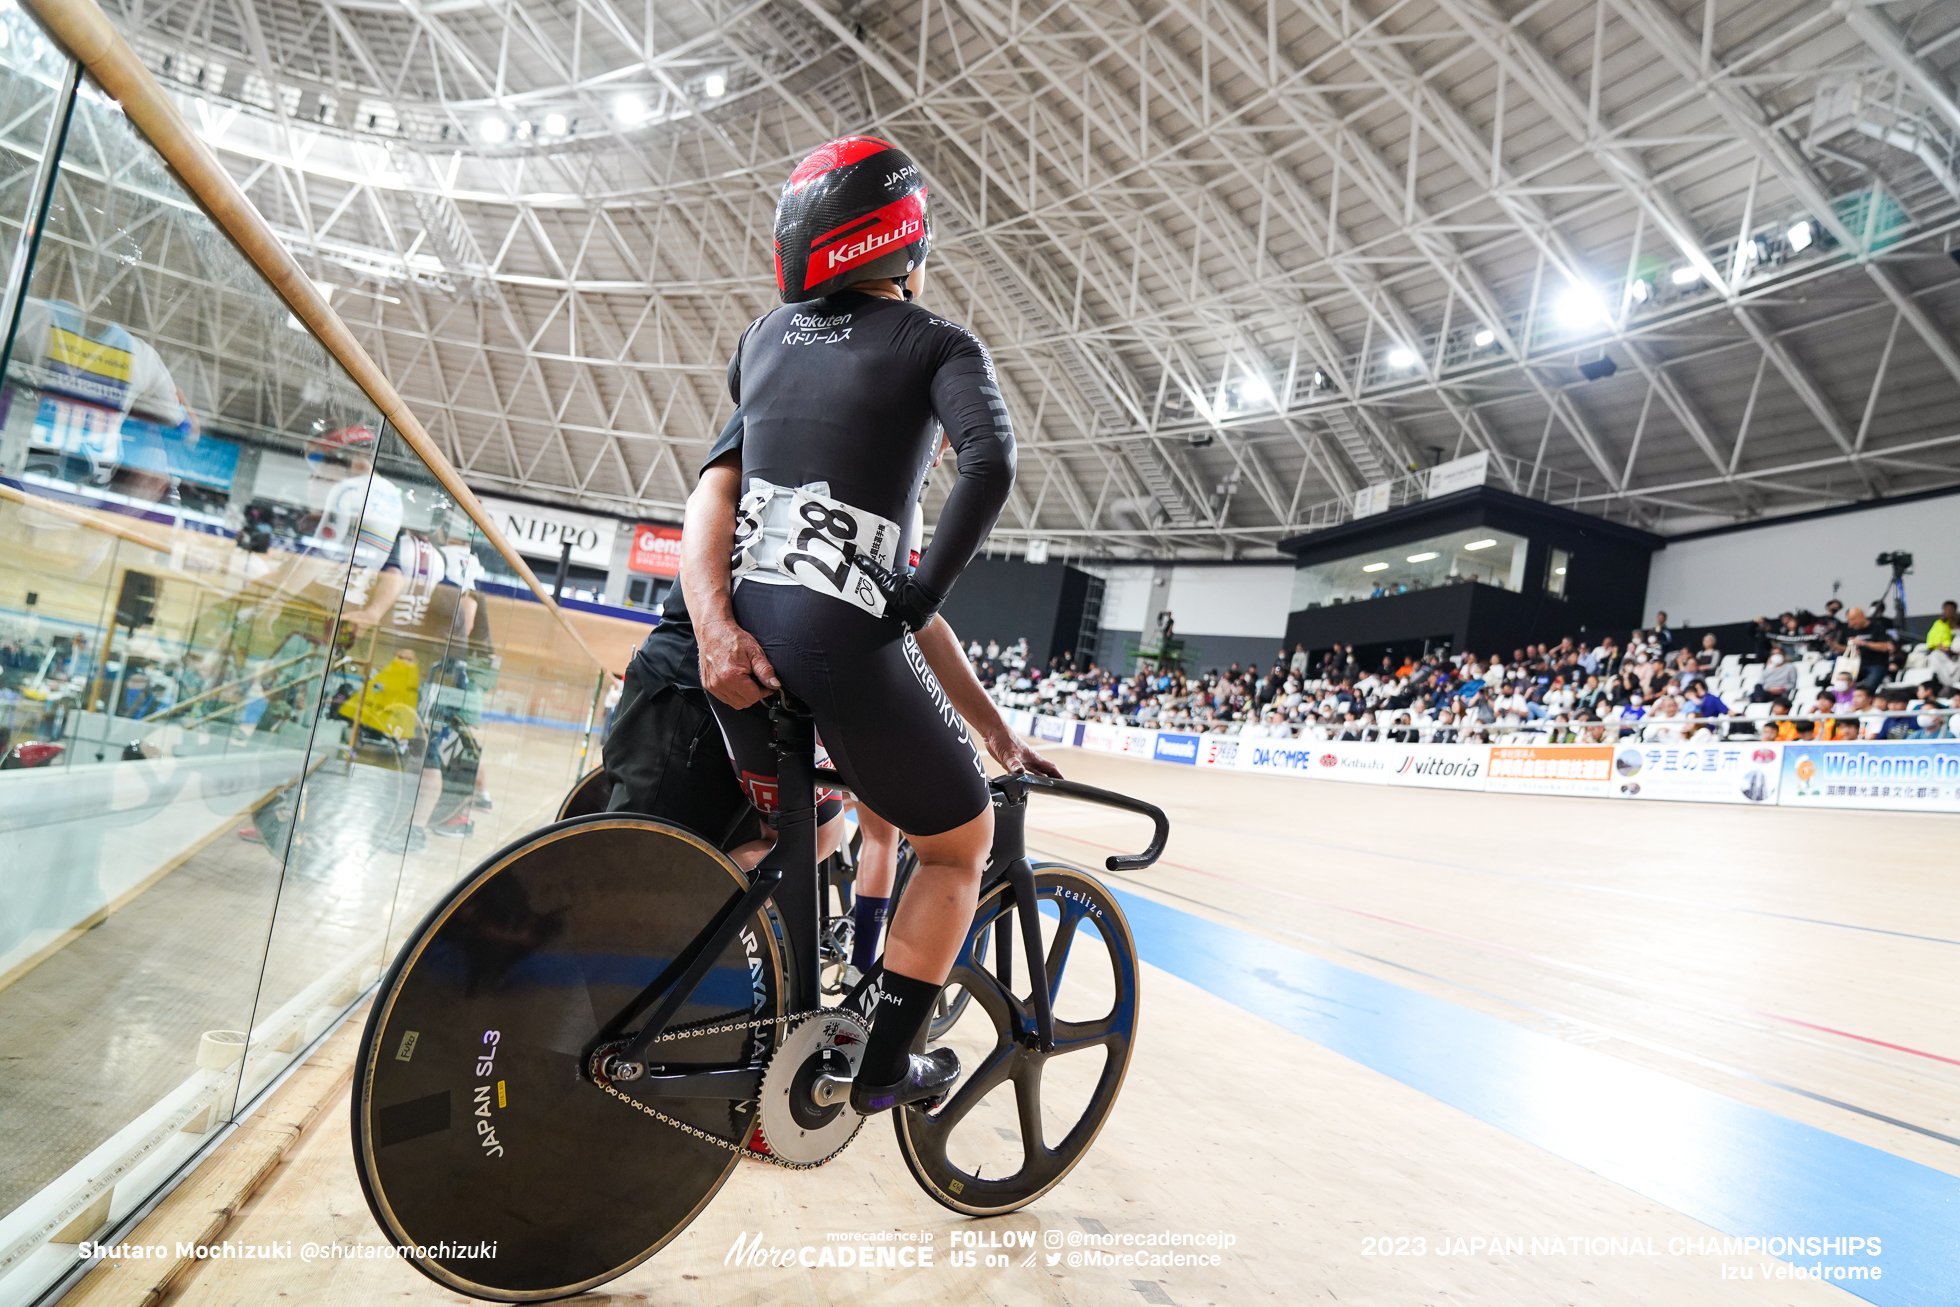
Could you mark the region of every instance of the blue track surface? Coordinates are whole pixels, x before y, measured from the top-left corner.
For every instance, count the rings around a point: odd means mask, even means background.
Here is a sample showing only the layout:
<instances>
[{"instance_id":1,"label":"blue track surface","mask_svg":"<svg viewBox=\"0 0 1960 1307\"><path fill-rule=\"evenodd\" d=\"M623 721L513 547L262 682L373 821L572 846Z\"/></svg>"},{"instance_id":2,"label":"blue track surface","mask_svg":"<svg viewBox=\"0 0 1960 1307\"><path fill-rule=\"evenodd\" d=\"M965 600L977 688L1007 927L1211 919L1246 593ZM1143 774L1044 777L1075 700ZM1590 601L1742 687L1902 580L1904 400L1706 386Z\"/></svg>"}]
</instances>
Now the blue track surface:
<instances>
[{"instance_id":1,"label":"blue track surface","mask_svg":"<svg viewBox=\"0 0 1960 1307\"><path fill-rule=\"evenodd\" d=\"M1144 960L1333 1051L1736 1238L1879 1238L1881 1255L1822 1256L1785 1253L1782 1262L1824 1268L1825 1281L1885 1307L1952 1307L1960 1302L1960 1178L1598 1052L1559 1040L1132 894L1117 893ZM1831 1279L1831 1267L1881 1267L1878 1280ZM1755 1252L1721 1259L1739 1265L1772 1260Z\"/></svg>"}]
</instances>

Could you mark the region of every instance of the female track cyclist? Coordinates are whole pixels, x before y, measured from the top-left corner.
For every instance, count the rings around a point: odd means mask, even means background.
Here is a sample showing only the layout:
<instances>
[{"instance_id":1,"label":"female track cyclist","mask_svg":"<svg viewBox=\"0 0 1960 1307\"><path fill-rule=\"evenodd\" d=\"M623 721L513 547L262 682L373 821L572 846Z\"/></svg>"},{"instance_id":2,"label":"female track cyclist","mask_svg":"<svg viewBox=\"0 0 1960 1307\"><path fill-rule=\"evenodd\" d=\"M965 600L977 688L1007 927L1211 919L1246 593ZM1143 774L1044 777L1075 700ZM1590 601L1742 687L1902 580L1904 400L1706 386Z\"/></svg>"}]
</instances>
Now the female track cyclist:
<instances>
[{"instance_id":1,"label":"female track cyclist","mask_svg":"<svg viewBox=\"0 0 1960 1307\"><path fill-rule=\"evenodd\" d=\"M684 536L683 586L697 626L702 676L742 785L765 811L773 805L776 766L765 698L783 687L808 706L833 764L863 804L906 834L921 861L889 929L883 967L866 998L872 1026L851 1099L860 1114L941 1097L960 1075L953 1050L910 1053L969 929L994 828L985 772L955 709L915 642L995 523L1015 479L1014 439L990 357L973 333L914 302L931 237L926 188L913 161L886 141L850 136L824 145L801 162L782 189L774 225L780 307L749 325L727 369L729 392L746 417L741 459L709 467L696 487ZM913 538L912 511L944 428L959 470L929 549Z\"/></svg>"}]
</instances>

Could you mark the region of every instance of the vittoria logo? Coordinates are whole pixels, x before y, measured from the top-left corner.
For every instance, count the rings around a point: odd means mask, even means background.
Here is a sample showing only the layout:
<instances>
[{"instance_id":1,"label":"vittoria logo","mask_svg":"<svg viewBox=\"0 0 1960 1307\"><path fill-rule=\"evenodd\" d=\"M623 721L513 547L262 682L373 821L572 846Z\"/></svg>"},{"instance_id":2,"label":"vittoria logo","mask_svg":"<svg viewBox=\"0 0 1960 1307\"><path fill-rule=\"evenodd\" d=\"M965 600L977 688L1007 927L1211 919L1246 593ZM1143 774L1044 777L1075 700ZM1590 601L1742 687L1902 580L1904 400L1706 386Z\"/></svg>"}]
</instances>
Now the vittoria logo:
<instances>
[{"instance_id":1,"label":"vittoria logo","mask_svg":"<svg viewBox=\"0 0 1960 1307\"><path fill-rule=\"evenodd\" d=\"M827 252L828 269L833 270L842 265L852 264L887 246L906 242L922 232L922 224L917 218L909 218L887 234L872 233L859 240Z\"/></svg>"},{"instance_id":2,"label":"vittoria logo","mask_svg":"<svg viewBox=\"0 0 1960 1307\"><path fill-rule=\"evenodd\" d=\"M1433 755L1420 757L1412 754L1405 757L1396 774L1401 775L1451 777L1455 776L1474 777L1480 772L1479 763L1469 758L1454 759Z\"/></svg>"}]
</instances>

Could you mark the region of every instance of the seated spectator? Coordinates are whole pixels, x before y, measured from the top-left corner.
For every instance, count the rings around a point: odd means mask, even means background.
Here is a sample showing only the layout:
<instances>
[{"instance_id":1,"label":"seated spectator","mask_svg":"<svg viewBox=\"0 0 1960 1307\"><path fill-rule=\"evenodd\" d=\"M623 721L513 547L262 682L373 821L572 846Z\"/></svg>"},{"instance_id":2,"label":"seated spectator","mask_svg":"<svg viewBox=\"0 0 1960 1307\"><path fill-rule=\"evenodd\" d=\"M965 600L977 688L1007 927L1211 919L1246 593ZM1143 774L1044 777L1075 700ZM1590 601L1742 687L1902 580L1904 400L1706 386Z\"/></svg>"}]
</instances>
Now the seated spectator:
<instances>
[{"instance_id":1,"label":"seated spectator","mask_svg":"<svg viewBox=\"0 0 1960 1307\"><path fill-rule=\"evenodd\" d=\"M1943 603L1939 618L1930 627L1924 642L1927 658L1927 665L1942 688L1951 693L1960 688L1960 656L1956 656L1954 646L1955 627L1960 625L1960 611L1957 611L1956 601L1948 600Z\"/></svg>"},{"instance_id":2,"label":"seated spectator","mask_svg":"<svg viewBox=\"0 0 1960 1307\"><path fill-rule=\"evenodd\" d=\"M1850 703L1849 696L1841 704L1833 691L1825 691L1820 693L1812 709L1812 714L1815 719L1812 731L1805 737L1819 741L1856 737L1856 723L1854 718L1849 722L1849 735L1840 732L1840 723L1832 716Z\"/></svg>"},{"instance_id":3,"label":"seated spectator","mask_svg":"<svg viewBox=\"0 0 1960 1307\"><path fill-rule=\"evenodd\" d=\"M1694 712L1703 717L1718 717L1728 715L1730 711L1727 705L1709 689L1705 682L1697 681L1690 686L1689 693L1694 700Z\"/></svg>"},{"instance_id":4,"label":"seated spectator","mask_svg":"<svg viewBox=\"0 0 1960 1307\"><path fill-rule=\"evenodd\" d=\"M1704 673L1712 673L1720 666L1721 658L1717 638L1712 632L1702 638L1700 650L1695 654L1695 662Z\"/></svg>"},{"instance_id":5,"label":"seated spectator","mask_svg":"<svg viewBox=\"0 0 1960 1307\"><path fill-rule=\"evenodd\" d=\"M1887 740L1902 740L1910 738L1917 725L1915 718L1908 714L1911 700L1902 686L1883 693L1877 700L1882 712L1865 718L1865 738Z\"/></svg>"},{"instance_id":6,"label":"seated spectator","mask_svg":"<svg viewBox=\"0 0 1960 1307\"><path fill-rule=\"evenodd\" d=\"M1751 702L1768 702L1778 698L1787 698L1795 692L1798 679L1798 668L1786 656L1781 649L1773 649L1768 656L1764 673L1755 690L1751 692Z\"/></svg>"},{"instance_id":7,"label":"seated spectator","mask_svg":"<svg viewBox=\"0 0 1960 1307\"><path fill-rule=\"evenodd\" d=\"M1844 634L1846 651L1857 655L1860 661L1859 684L1874 690L1887 679L1897 647L1891 635L1861 608L1853 608L1848 615Z\"/></svg>"},{"instance_id":8,"label":"seated spectator","mask_svg":"<svg viewBox=\"0 0 1960 1307\"><path fill-rule=\"evenodd\" d=\"M1849 705L1855 694L1854 678L1850 672L1839 672L1834 675L1832 686L1826 693L1830 696L1833 706L1830 711Z\"/></svg>"}]
</instances>

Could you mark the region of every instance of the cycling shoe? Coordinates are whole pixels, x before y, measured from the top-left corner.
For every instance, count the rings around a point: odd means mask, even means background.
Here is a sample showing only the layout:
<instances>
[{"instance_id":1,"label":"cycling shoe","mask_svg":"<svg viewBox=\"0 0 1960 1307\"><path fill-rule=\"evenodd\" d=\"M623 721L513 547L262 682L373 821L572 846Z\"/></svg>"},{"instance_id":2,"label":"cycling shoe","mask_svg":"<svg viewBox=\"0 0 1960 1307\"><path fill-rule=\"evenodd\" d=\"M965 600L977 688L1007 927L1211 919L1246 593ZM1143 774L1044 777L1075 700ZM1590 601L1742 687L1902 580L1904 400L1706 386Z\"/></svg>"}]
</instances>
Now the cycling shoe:
<instances>
[{"instance_id":1,"label":"cycling shoe","mask_svg":"<svg viewBox=\"0 0 1960 1307\"><path fill-rule=\"evenodd\" d=\"M957 1055L952 1049L941 1047L924 1054L908 1054L908 1074L895 1083L887 1085L870 1085L860 1080L853 1083L850 1101L852 1109L860 1115L870 1115L899 1105L921 1103L928 1107L937 1106L960 1076L961 1070Z\"/></svg>"}]
</instances>

